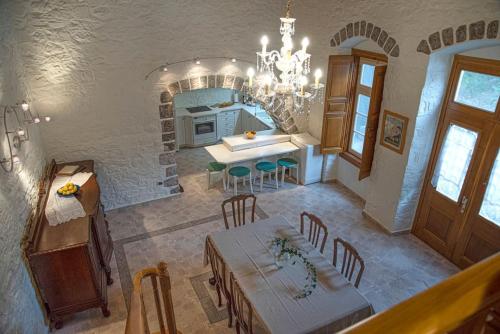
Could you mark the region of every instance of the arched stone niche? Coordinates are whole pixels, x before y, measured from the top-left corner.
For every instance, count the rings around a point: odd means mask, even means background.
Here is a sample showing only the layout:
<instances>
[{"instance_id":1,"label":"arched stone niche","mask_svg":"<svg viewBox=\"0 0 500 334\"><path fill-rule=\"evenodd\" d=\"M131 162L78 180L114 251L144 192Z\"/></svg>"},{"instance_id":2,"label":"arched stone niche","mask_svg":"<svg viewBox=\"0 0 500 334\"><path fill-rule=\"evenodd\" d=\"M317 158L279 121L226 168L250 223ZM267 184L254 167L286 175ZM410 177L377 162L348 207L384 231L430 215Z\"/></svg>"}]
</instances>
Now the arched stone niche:
<instances>
[{"instance_id":1,"label":"arched stone niche","mask_svg":"<svg viewBox=\"0 0 500 334\"><path fill-rule=\"evenodd\" d=\"M362 21L359 21L348 24L337 32L330 41L331 48L340 46L344 47L348 47L355 45L364 40L369 39L377 43L383 52L389 56L394 57L399 57L400 51L396 39L390 36L387 31L376 25L370 22Z\"/></svg>"},{"instance_id":2,"label":"arched stone niche","mask_svg":"<svg viewBox=\"0 0 500 334\"><path fill-rule=\"evenodd\" d=\"M485 39L496 39L498 35L499 25L499 20L493 20L486 25L486 21L482 20L473 23L461 25L455 28L449 27L436 32L431 33L427 38L420 41L417 47L417 52L423 53L429 55L434 52L436 52L444 48L469 41L473 41Z\"/></svg>"},{"instance_id":3,"label":"arched stone niche","mask_svg":"<svg viewBox=\"0 0 500 334\"><path fill-rule=\"evenodd\" d=\"M177 165L175 159L176 144L175 141L175 118L173 102L174 96L181 93L196 90L210 88L224 88L236 90L242 90L244 78L232 75L214 74L210 74L191 77L181 80L168 83L165 90L161 92L160 97L159 112L161 127L161 132L163 147L163 151L159 155L159 163L165 170L165 178L163 182L164 186L169 188L172 195L180 192L177 170Z\"/></svg>"}]
</instances>

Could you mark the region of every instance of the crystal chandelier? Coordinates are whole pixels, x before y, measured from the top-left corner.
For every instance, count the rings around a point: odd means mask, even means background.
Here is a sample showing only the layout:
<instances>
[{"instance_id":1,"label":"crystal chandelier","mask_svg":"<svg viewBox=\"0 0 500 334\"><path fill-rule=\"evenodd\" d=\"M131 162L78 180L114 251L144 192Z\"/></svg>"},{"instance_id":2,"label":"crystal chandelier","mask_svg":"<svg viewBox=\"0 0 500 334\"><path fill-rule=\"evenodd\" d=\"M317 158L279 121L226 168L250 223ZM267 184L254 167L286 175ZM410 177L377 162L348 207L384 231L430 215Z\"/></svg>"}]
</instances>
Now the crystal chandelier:
<instances>
[{"instance_id":1,"label":"crystal chandelier","mask_svg":"<svg viewBox=\"0 0 500 334\"><path fill-rule=\"evenodd\" d=\"M280 127L287 132L294 132L295 123L293 119L294 116L305 116L309 114L311 102L322 101L322 97L324 85L319 82L322 75L321 70L317 69L314 74L315 79L313 84L308 84L308 75L310 71L310 63L311 55L306 51L310 40L305 36L301 43L302 48L293 53L293 42L292 37L295 32L295 18L290 17L291 0L287 0L286 17L281 18L280 32L283 44L280 50L266 51L269 40L266 35L261 38L262 50L256 53L257 57L256 72L252 67L247 70L249 95L262 104L264 108Z\"/></svg>"}]
</instances>

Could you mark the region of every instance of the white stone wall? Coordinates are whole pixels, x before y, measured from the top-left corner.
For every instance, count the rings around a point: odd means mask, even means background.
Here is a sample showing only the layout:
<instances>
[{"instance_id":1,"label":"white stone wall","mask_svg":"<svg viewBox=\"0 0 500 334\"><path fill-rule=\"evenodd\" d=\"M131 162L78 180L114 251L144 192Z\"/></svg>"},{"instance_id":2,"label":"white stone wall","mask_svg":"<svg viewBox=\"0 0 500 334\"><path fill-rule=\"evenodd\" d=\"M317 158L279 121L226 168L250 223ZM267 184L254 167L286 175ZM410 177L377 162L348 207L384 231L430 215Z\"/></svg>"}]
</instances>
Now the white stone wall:
<instances>
[{"instance_id":1,"label":"white stone wall","mask_svg":"<svg viewBox=\"0 0 500 334\"><path fill-rule=\"evenodd\" d=\"M21 150L14 150L20 159L20 163L14 165L14 171L7 173L0 169L0 319L0 333L43 333L47 332L39 306L26 269L21 257L20 241L29 215L36 204L38 192L37 184L45 164L45 158L37 126L29 126L30 141L24 144ZM2 26L0 30L0 105L12 105L29 95L30 90L26 83L17 42L12 27L14 23L14 16L21 14L14 6L7 6L4 1L0 5L0 21ZM7 154L7 144L4 132L3 111L3 106L0 111L0 160ZM14 115L10 113L7 120L10 131L17 124Z\"/></svg>"},{"instance_id":2,"label":"white stone wall","mask_svg":"<svg viewBox=\"0 0 500 334\"><path fill-rule=\"evenodd\" d=\"M16 28L25 32L19 45L35 103L42 113L52 115L55 121L43 129L44 146L48 155L59 160L95 158L106 208L123 206L168 195L168 191L156 184L165 178L157 157L162 148L158 115L158 98L166 83L203 73L224 73L243 76L249 64L207 61L198 66L191 64L170 66L168 72L155 73L146 81L144 75L161 63L206 56L222 56L242 58L254 62L261 34L267 33L271 41L270 48L279 47L279 18L283 12L284 1L211 0L207 1L123 0L110 2L94 1L23 1L21 14L15 18ZM474 1L466 0L427 0L415 2L401 0L387 1L308 0L295 2L293 15L297 18L296 43L306 34L311 39L312 68L321 67L326 74L328 55L337 51L329 45L332 36L348 23L365 20L379 26L398 42L399 57L390 59L382 107L410 117L410 130L407 143L411 142L414 122L419 106L420 94L424 84L428 56L415 52L419 41L435 31L481 20L489 21L496 18L500 5L497 0ZM366 211L391 230L402 185L409 150L407 145L403 157L377 145L372 175L359 187L355 177L339 176L341 181L358 192L366 201ZM313 108L313 132L317 135L322 108Z\"/></svg>"}]
</instances>

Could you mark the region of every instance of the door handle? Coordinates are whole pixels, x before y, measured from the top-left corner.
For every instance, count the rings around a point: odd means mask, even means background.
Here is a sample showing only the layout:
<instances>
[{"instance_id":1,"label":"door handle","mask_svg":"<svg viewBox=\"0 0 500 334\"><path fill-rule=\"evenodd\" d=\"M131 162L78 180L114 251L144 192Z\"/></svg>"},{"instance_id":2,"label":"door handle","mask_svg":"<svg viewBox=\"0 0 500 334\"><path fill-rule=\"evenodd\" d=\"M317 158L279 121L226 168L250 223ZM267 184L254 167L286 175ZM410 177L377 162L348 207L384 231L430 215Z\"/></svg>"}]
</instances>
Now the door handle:
<instances>
[{"instance_id":1,"label":"door handle","mask_svg":"<svg viewBox=\"0 0 500 334\"><path fill-rule=\"evenodd\" d=\"M460 213L462 214L464 213L467 206L468 200L468 199L465 195L462 199L460 209Z\"/></svg>"}]
</instances>

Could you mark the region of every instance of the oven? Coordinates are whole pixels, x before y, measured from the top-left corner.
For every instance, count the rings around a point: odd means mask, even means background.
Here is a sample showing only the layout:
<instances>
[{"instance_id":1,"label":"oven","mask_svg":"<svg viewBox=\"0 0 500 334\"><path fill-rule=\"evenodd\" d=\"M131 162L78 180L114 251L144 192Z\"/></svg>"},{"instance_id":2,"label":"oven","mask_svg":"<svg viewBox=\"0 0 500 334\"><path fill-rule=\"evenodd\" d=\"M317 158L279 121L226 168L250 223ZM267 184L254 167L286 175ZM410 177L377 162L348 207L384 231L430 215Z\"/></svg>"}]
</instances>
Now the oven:
<instances>
[{"instance_id":1,"label":"oven","mask_svg":"<svg viewBox=\"0 0 500 334\"><path fill-rule=\"evenodd\" d=\"M217 141L216 116L215 114L210 116L194 117L193 120L193 139L194 145L200 145L214 143Z\"/></svg>"}]
</instances>

